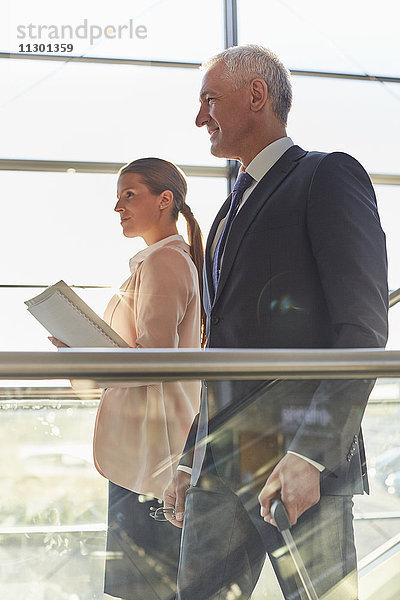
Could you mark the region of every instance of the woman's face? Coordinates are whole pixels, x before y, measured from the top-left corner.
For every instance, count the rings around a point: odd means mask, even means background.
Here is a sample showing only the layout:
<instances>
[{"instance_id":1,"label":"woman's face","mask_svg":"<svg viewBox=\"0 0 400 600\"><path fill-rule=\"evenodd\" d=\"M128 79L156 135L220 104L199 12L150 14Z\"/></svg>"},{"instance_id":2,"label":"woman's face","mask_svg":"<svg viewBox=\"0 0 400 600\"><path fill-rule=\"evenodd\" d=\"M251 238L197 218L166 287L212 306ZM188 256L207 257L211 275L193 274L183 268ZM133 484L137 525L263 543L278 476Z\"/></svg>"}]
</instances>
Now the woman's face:
<instances>
[{"instance_id":1,"label":"woman's face","mask_svg":"<svg viewBox=\"0 0 400 600\"><path fill-rule=\"evenodd\" d=\"M119 176L117 187L117 193L118 201L114 210L119 213L124 236L131 238L136 237L142 237L149 245L157 234L161 214L160 205L162 201L162 195L156 195L152 194L147 186L143 183L140 175L135 173L126 173Z\"/></svg>"}]
</instances>

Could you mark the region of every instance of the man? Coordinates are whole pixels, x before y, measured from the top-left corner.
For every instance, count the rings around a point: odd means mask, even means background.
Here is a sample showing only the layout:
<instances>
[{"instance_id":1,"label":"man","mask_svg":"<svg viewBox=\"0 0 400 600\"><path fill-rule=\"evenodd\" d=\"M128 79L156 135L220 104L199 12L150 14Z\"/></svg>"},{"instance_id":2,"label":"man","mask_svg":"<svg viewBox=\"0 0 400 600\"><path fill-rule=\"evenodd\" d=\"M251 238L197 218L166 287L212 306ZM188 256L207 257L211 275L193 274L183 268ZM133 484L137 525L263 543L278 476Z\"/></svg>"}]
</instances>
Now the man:
<instances>
[{"instance_id":1,"label":"man","mask_svg":"<svg viewBox=\"0 0 400 600\"><path fill-rule=\"evenodd\" d=\"M292 98L289 73L275 55L260 46L245 46L227 49L206 64L195 125L208 128L213 156L239 160L243 166L232 195L223 205L211 228L206 248L204 301L208 320L208 346L212 348L331 348L384 347L387 335L387 270L384 234L381 229L372 184L358 161L343 153L306 152L286 137L286 121ZM330 381L266 382L207 382L203 390L200 414L194 424L176 476L164 494L165 507L175 507L176 515L168 519L180 528L184 517L177 599L249 598L257 581L267 551L286 600L305 597L270 514L271 502L279 493L293 525L292 531L318 595L349 600L357 599L356 564L351 513L352 495L368 489L360 424L372 381Z\"/></svg>"}]
</instances>

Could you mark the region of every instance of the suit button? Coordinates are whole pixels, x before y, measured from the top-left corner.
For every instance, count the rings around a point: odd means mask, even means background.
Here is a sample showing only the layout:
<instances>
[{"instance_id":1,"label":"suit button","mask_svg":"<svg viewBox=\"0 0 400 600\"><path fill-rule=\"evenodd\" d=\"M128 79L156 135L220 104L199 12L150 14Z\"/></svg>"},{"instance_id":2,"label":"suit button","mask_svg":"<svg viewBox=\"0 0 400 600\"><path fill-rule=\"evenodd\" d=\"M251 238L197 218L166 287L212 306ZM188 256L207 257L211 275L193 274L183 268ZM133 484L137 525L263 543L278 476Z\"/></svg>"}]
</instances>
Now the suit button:
<instances>
[{"instance_id":1,"label":"suit button","mask_svg":"<svg viewBox=\"0 0 400 600\"><path fill-rule=\"evenodd\" d=\"M352 454L350 452L348 453L346 458L348 462L350 462L352 458Z\"/></svg>"},{"instance_id":2,"label":"suit button","mask_svg":"<svg viewBox=\"0 0 400 600\"><path fill-rule=\"evenodd\" d=\"M354 435L353 439L353 443L356 444L358 443L358 436L356 435Z\"/></svg>"},{"instance_id":3,"label":"suit button","mask_svg":"<svg viewBox=\"0 0 400 600\"><path fill-rule=\"evenodd\" d=\"M220 317L216 316L213 316L212 319L212 323L213 325L217 325L220 321L221 320Z\"/></svg>"}]
</instances>

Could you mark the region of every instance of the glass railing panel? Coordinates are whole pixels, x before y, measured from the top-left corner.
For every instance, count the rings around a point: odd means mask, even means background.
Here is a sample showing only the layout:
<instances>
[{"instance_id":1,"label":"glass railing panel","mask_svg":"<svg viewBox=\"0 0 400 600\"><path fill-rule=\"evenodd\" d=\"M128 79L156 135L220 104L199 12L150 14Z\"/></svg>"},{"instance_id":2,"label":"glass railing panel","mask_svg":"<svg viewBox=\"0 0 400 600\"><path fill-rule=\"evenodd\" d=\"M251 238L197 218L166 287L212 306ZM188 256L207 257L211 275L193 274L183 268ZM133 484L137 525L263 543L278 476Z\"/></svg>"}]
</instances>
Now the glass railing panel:
<instances>
[{"instance_id":1,"label":"glass railing panel","mask_svg":"<svg viewBox=\"0 0 400 600\"><path fill-rule=\"evenodd\" d=\"M102 597L106 527L107 483L97 472L93 465L91 444L94 420L98 403L98 392L89 390L80 398L67 389L38 388L0 389L0 412L2 425L1 448L0 566L1 572L0 596L9 600L57 598L89 599Z\"/></svg>"},{"instance_id":2,"label":"glass railing panel","mask_svg":"<svg viewBox=\"0 0 400 600\"><path fill-rule=\"evenodd\" d=\"M354 509L357 546L359 560L364 559L378 548L400 533L400 383L399 379L380 379L377 383L371 395L363 421L363 429L367 455L370 490L370 495L356 496Z\"/></svg>"},{"instance_id":3,"label":"glass railing panel","mask_svg":"<svg viewBox=\"0 0 400 600\"><path fill-rule=\"evenodd\" d=\"M29 388L20 380L12 386L0 387L0 405L2 421L1 455L0 562L1 575L0 594L8 600L45 600L49 597L72 600L93 600L103 597L104 575L108 571L108 581L114 584L113 592L123 598L123 589L114 587L128 575L138 598L152 598L150 592L163 600L174 598L180 532L167 523L161 523L149 518L150 509L163 506L153 497L138 494L133 504L123 493L117 497L116 521L130 514L131 524L117 524L107 544L108 483L93 467L92 448L93 433L100 396L100 387L44 387L40 381ZM249 512L258 510L256 488L260 489L304 419L302 400L318 383L310 379L282 381L274 387L247 381L213 382L209 386L210 445L218 472L237 494ZM359 600L371 600L363 584L378 564L384 569L388 549L397 556L400 540L400 379L378 379L371 395L362 421L369 473L370 494L354 496L354 529L361 579ZM267 560L251 600L283 598L270 564ZM330 380L330 386L338 385L343 395L353 388L355 380ZM239 409L230 413L228 404L219 405L235 396L240 400ZM400 592L389 573L384 574L395 599ZM238 597L238 583L233 582L229 597ZM325 414L316 410L313 418L322 422ZM131 394L135 397L135 384L131 381ZM210 513L206 523L213 521ZM282 541L281 554L286 551Z\"/></svg>"}]
</instances>

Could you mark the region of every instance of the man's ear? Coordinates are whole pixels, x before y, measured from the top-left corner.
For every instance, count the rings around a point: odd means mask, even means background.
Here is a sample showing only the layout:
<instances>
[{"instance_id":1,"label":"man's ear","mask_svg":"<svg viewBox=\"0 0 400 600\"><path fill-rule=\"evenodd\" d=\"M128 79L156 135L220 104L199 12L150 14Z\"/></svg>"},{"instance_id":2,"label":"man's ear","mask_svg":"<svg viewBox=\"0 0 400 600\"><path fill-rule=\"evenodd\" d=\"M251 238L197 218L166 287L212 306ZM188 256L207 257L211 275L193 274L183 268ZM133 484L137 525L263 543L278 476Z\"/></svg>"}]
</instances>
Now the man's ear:
<instances>
[{"instance_id":1,"label":"man's ear","mask_svg":"<svg viewBox=\"0 0 400 600\"><path fill-rule=\"evenodd\" d=\"M160 195L159 202L159 207L161 210L165 209L169 207L173 204L173 195L172 191L168 190L164 190Z\"/></svg>"},{"instance_id":2,"label":"man's ear","mask_svg":"<svg viewBox=\"0 0 400 600\"><path fill-rule=\"evenodd\" d=\"M252 80L250 87L251 95L251 110L256 112L262 109L266 103L268 99L268 87L266 82L260 78Z\"/></svg>"}]
</instances>

